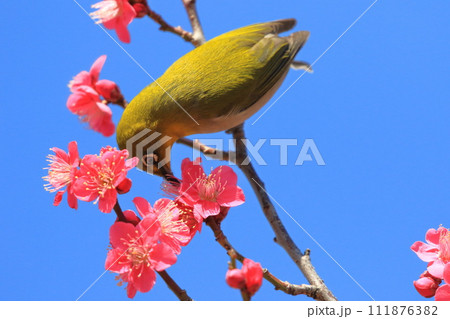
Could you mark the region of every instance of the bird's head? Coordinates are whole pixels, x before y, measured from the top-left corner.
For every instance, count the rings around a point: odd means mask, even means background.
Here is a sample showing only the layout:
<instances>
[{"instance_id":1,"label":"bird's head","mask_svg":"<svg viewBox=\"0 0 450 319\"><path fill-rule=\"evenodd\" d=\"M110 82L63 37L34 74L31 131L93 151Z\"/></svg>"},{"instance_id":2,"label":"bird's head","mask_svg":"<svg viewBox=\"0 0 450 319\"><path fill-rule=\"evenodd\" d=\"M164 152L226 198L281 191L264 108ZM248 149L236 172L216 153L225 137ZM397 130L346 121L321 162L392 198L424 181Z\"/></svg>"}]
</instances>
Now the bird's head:
<instances>
[{"instance_id":1,"label":"bird's head","mask_svg":"<svg viewBox=\"0 0 450 319\"><path fill-rule=\"evenodd\" d=\"M117 142L120 149L127 149L130 157L138 157L139 161L138 168L154 175L165 177L172 174L170 163L171 151L172 146L177 139L162 133L155 129L150 129L146 123L134 121L135 122L127 122L122 118L117 128Z\"/></svg>"}]
</instances>

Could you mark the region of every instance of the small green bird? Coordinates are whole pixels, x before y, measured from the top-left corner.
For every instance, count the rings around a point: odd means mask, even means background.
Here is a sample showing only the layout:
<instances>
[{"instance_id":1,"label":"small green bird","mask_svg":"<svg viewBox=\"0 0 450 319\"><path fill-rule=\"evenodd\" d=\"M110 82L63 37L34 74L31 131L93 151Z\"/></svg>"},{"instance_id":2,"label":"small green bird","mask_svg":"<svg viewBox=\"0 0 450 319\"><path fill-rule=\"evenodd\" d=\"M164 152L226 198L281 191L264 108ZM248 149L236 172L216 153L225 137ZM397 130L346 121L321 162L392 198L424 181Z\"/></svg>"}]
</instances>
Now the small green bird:
<instances>
[{"instance_id":1,"label":"small green bird","mask_svg":"<svg viewBox=\"0 0 450 319\"><path fill-rule=\"evenodd\" d=\"M308 31L295 32L284 38L277 34L292 29L296 23L293 18L251 25L228 32L210 40L180 58L159 78L140 92L127 106L117 127L117 141L120 149L128 149L131 156L138 156L140 160L140 168L150 173L162 176L171 174L170 161L171 147L178 138L194 134L218 132L232 128L242 123L260 109L274 94L286 76L290 66L310 70L308 63L292 61L310 36Z\"/></svg>"}]
</instances>

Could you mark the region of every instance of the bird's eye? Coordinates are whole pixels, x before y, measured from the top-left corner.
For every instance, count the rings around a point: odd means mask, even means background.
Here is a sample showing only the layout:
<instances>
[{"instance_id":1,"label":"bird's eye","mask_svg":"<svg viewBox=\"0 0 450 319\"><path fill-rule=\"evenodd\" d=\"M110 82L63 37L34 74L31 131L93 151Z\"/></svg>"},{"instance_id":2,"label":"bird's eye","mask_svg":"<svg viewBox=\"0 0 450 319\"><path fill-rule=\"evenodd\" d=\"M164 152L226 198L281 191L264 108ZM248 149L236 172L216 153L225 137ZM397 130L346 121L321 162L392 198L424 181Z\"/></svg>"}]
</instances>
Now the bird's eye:
<instances>
[{"instance_id":1,"label":"bird's eye","mask_svg":"<svg viewBox=\"0 0 450 319\"><path fill-rule=\"evenodd\" d=\"M156 154L152 153L153 154L147 154L142 157L142 162L147 166L151 166L149 167L156 165L158 162L158 156Z\"/></svg>"}]
</instances>

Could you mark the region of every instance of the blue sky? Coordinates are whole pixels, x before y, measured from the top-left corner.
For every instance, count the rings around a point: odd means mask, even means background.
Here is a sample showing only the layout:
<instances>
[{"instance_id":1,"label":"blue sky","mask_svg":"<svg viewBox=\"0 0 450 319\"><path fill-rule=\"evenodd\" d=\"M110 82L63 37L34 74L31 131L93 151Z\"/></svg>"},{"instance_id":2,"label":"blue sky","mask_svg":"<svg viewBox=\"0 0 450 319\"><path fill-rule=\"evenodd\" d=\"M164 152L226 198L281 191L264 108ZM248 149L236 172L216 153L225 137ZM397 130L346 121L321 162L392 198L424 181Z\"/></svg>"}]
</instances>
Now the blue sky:
<instances>
[{"instance_id":1,"label":"blue sky","mask_svg":"<svg viewBox=\"0 0 450 319\"><path fill-rule=\"evenodd\" d=\"M250 125L263 111L256 114L246 125L247 137L255 143L260 138L298 138L300 145L289 147L288 166L279 166L279 148L264 144L260 152L268 165L256 167L269 192L375 300L422 300L411 284L426 267L408 248L417 240L423 240L426 230L443 224L449 228L450 192L449 104L450 30L448 17L449 1L379 1L314 65L315 74L305 74L256 124ZM118 83L129 101L152 80L71 0L50 3L2 1L0 5L3 19L1 57L3 75L0 80L2 114L0 118L1 146L2 215L0 248L3 254L0 300L76 300L103 272L108 243L108 230L116 216L103 214L91 203L81 203L78 211L71 210L64 201L60 207L52 207L53 196L44 191L42 178L49 148L55 146L66 149L69 141L77 140L81 154L95 153L104 145L115 145L115 137L105 138L82 125L65 107L69 80L81 70L86 70L99 55L109 55L100 77ZM207 38L253 23L293 17L299 20L295 30L309 30L312 36L297 58L313 63L374 1L287 1L212 1L198 0L198 10ZM261 263L281 279L300 284L306 281L284 251L273 242L273 235L244 176L236 170L247 198L245 205L232 209L223 224L223 230L241 253ZM240 293L226 286L224 278L228 260L224 250L215 242L210 230L205 227L168 271L193 298L199 300L240 300ZM130 24L132 43L123 47L155 78L192 47L174 35L161 32L150 19L139 19ZM370 300L369 296L278 206L280 216L299 247L311 249L313 265L339 300ZM161 197L160 179L135 170L129 174L135 184L132 191L120 198L123 209L132 209L133 196L142 196L152 202ZM81 300L127 300L125 291L116 285L114 274L105 273ZM180 1L150 1L151 6L171 23L189 29L189 23ZM301 167L293 164L306 138L314 140L326 164L322 167L307 161ZM137 295L135 300L176 300L159 278L152 292ZM301 296L293 297L274 291L270 284L264 283L254 300L308 300ZM178 145L174 147L172 164L177 175L182 158L193 154L188 148ZM300 76L301 72L291 71L272 102ZM216 133L196 138L229 138L224 133ZM118 122L122 110L113 105L114 121ZM87 9L96 1L80 0L80 5ZM206 161L207 169L224 163Z\"/></svg>"}]
</instances>

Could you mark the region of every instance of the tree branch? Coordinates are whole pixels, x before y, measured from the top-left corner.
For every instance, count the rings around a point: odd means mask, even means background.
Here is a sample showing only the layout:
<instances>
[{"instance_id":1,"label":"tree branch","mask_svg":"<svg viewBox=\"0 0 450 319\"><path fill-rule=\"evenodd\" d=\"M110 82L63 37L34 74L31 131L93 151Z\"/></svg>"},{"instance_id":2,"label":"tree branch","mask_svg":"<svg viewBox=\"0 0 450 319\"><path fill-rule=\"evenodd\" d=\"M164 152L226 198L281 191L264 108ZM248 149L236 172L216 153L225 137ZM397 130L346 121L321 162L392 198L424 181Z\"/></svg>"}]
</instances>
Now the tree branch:
<instances>
[{"instance_id":1,"label":"tree branch","mask_svg":"<svg viewBox=\"0 0 450 319\"><path fill-rule=\"evenodd\" d=\"M157 13L148 7L148 11L147 15L154 21L160 25L159 31L160 30L169 32L179 36L182 38L186 41L191 43L195 46L199 45L193 36L193 34L185 30L180 26L174 27L165 21L162 17L162 16Z\"/></svg>"},{"instance_id":2,"label":"tree branch","mask_svg":"<svg viewBox=\"0 0 450 319\"><path fill-rule=\"evenodd\" d=\"M302 294L310 297L317 300L322 300L318 294L320 288L316 286L310 285L299 285L291 284L285 281L282 281L276 277L266 269L263 269L263 274L264 278L274 286L276 290L280 290L288 294L293 295L298 295ZM211 216L206 219L206 223L212 230L214 234L216 241L225 249L232 260L236 259L243 263L245 257L238 252L231 244L228 240L221 229L220 225L216 221L215 217ZM243 300L250 300L250 297L247 295L243 295Z\"/></svg>"},{"instance_id":3,"label":"tree branch","mask_svg":"<svg viewBox=\"0 0 450 319\"><path fill-rule=\"evenodd\" d=\"M264 278L268 281L274 285L276 290L280 290L286 293L294 296L299 295L306 295L314 299L317 299L317 293L319 289L318 287L304 284L300 285L291 284L286 281L282 281L276 277L271 274L267 269L263 269Z\"/></svg>"},{"instance_id":4,"label":"tree branch","mask_svg":"<svg viewBox=\"0 0 450 319\"><path fill-rule=\"evenodd\" d=\"M198 150L202 153L213 159L226 161L235 162L235 158L236 158L235 152L231 151L226 151L220 150L207 146L206 145L199 142L199 140L193 140L186 138L181 138L176 141L176 143L177 143L188 146L194 149Z\"/></svg>"},{"instance_id":5,"label":"tree branch","mask_svg":"<svg viewBox=\"0 0 450 319\"><path fill-rule=\"evenodd\" d=\"M272 228L275 234L277 243L285 250L301 271L310 284L320 289L317 292L317 300L337 301L336 297L331 292L317 273L311 262L308 250L303 254L292 239L281 221L265 189L264 184L256 172L251 162L245 165L241 165L248 156L246 145L246 139L242 124L228 131L232 134L236 144L236 156L237 164L247 178L253 189L259 201L265 216Z\"/></svg>"},{"instance_id":6,"label":"tree branch","mask_svg":"<svg viewBox=\"0 0 450 319\"><path fill-rule=\"evenodd\" d=\"M194 301L188 295L186 291L186 290L180 288L178 285L171 277L166 271L160 271L158 273L162 279L166 282L167 285L178 298L181 301Z\"/></svg>"},{"instance_id":7,"label":"tree branch","mask_svg":"<svg viewBox=\"0 0 450 319\"><path fill-rule=\"evenodd\" d=\"M117 199L116 203L113 208L117 216L117 221L125 222L129 222L123 213L123 212L119 204L118 200Z\"/></svg>"},{"instance_id":8,"label":"tree branch","mask_svg":"<svg viewBox=\"0 0 450 319\"><path fill-rule=\"evenodd\" d=\"M206 40L200 23L196 7L196 0L182 0L183 3L188 15L192 28L192 34L193 42L192 42L195 46L199 46L206 42Z\"/></svg>"},{"instance_id":9,"label":"tree branch","mask_svg":"<svg viewBox=\"0 0 450 319\"><path fill-rule=\"evenodd\" d=\"M315 296L317 300L321 300L336 301L337 299L325 284L312 265L310 257L310 251L306 250L304 255L296 245L290 236L280 219L265 189L264 184L256 172L251 162L242 166L242 164L248 157L248 153L245 144L246 141L243 124L240 125L226 132L231 133L236 144L236 151L232 153L231 152L224 152L207 146L198 142L183 138L176 142L199 150L204 154L209 157L217 159L225 159L238 165L247 178L255 193L262 208L264 214L275 234L277 243L285 250L302 272L310 284L315 289L313 292L310 288L299 288L299 291L303 289L312 296ZM223 240L219 232L216 236L217 241L228 250L223 244L228 243ZM225 154L222 158L216 154ZM240 260L238 254L236 259ZM302 285L300 287L304 287L307 285Z\"/></svg>"}]
</instances>

